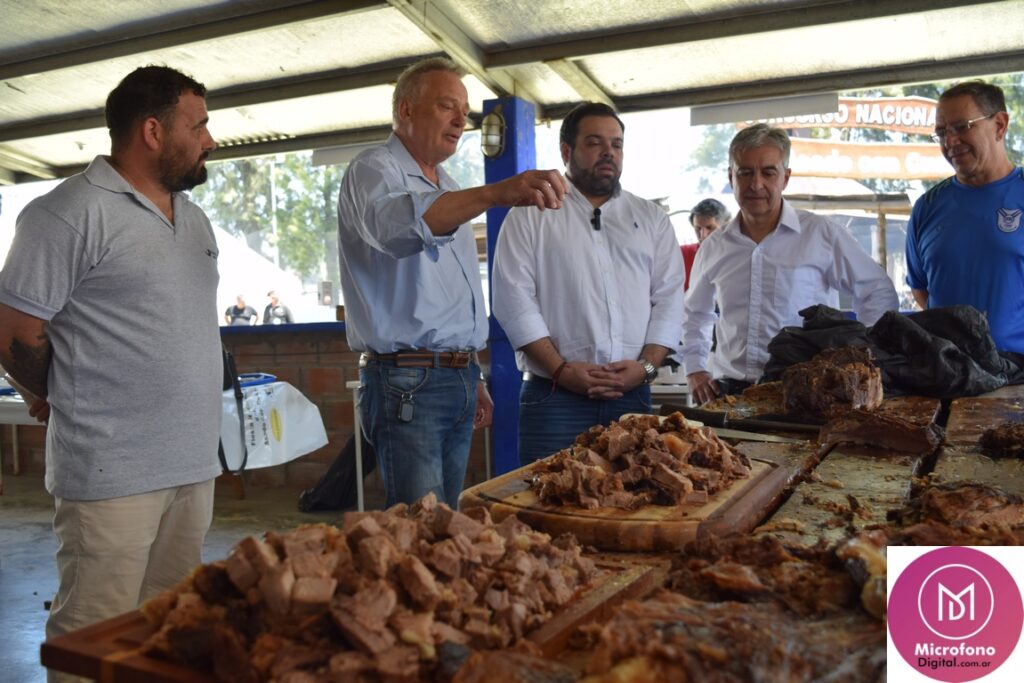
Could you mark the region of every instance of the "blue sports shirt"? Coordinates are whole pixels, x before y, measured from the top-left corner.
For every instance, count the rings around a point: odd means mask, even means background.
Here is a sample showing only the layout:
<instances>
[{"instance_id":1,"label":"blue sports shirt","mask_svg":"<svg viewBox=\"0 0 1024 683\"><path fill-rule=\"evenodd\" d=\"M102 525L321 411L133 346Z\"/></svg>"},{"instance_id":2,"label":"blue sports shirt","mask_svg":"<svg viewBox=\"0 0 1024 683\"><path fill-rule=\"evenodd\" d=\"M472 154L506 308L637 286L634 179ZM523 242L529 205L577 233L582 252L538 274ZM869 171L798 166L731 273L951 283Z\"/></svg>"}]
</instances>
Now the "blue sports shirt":
<instances>
[{"instance_id":1,"label":"blue sports shirt","mask_svg":"<svg viewBox=\"0 0 1024 683\"><path fill-rule=\"evenodd\" d=\"M992 335L998 350L1024 353L1024 208L1024 169L1016 168L1011 174L999 180L977 188L964 185L952 176L930 190L915 203L907 231L906 254L908 271L907 282L913 289L927 290L929 308L963 304L970 305L987 314Z\"/></svg>"}]
</instances>

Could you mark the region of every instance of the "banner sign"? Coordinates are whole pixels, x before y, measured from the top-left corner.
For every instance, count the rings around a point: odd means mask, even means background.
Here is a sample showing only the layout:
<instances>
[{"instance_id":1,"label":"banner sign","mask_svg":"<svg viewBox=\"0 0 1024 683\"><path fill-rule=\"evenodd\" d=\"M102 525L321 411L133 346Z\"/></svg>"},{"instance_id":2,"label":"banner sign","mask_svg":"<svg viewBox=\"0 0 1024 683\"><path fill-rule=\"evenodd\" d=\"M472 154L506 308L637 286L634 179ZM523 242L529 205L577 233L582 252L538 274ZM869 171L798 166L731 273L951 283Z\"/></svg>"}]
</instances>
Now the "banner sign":
<instances>
[{"instance_id":1,"label":"banner sign","mask_svg":"<svg viewBox=\"0 0 1024 683\"><path fill-rule=\"evenodd\" d=\"M942 155L938 144L891 143L849 143L837 141L791 138L791 149L790 166L794 175L850 178L854 179L873 178L898 179L941 179L953 175L953 169Z\"/></svg>"},{"instance_id":2,"label":"banner sign","mask_svg":"<svg viewBox=\"0 0 1024 683\"><path fill-rule=\"evenodd\" d=\"M929 135L934 131L937 101L926 98L913 96L896 98L839 98L838 111L832 113L812 114L774 118L737 124L741 128L759 122L787 129L802 128L872 128L910 134Z\"/></svg>"}]
</instances>

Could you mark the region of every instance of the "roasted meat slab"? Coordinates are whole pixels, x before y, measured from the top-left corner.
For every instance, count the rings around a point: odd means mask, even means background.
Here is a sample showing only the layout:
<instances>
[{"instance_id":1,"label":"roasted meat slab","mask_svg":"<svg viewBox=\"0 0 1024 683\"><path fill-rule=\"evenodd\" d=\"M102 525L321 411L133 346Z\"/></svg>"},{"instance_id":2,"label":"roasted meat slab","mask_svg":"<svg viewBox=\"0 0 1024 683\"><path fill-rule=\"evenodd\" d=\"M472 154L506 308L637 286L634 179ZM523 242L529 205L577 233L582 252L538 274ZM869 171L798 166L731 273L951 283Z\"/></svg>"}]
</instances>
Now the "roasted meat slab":
<instances>
[{"instance_id":1,"label":"roasted meat slab","mask_svg":"<svg viewBox=\"0 0 1024 683\"><path fill-rule=\"evenodd\" d=\"M883 391L880 371L874 363L870 349L857 347L845 347L822 351L810 361L793 365L785 370L782 377L784 401L787 411L829 418L838 416L853 408L875 409L882 403Z\"/></svg>"}]
</instances>

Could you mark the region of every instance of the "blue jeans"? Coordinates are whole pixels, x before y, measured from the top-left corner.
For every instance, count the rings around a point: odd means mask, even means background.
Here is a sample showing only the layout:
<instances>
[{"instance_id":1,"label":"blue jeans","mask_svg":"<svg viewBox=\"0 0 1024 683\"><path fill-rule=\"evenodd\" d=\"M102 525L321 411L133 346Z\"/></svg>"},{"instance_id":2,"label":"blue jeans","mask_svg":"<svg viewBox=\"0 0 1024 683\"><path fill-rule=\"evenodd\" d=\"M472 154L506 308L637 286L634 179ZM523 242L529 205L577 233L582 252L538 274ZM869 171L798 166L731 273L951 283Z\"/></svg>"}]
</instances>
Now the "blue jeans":
<instances>
[{"instance_id":1,"label":"blue jeans","mask_svg":"<svg viewBox=\"0 0 1024 683\"><path fill-rule=\"evenodd\" d=\"M523 382L520 395L519 446L520 463L525 465L570 446L578 435L597 425L606 426L626 413L650 413L652 408L650 387L644 384L626 393L619 399L609 400L591 399L556 386L552 392L552 383L548 379L535 378Z\"/></svg>"},{"instance_id":2,"label":"blue jeans","mask_svg":"<svg viewBox=\"0 0 1024 683\"><path fill-rule=\"evenodd\" d=\"M463 486L471 442L476 401L476 383L481 369L473 362L465 369L397 367L386 362L374 362L360 369L361 390L359 394L359 409L364 433L376 452L385 487L387 507L402 501L411 504L429 492L434 492L438 500L456 508Z\"/></svg>"}]
</instances>

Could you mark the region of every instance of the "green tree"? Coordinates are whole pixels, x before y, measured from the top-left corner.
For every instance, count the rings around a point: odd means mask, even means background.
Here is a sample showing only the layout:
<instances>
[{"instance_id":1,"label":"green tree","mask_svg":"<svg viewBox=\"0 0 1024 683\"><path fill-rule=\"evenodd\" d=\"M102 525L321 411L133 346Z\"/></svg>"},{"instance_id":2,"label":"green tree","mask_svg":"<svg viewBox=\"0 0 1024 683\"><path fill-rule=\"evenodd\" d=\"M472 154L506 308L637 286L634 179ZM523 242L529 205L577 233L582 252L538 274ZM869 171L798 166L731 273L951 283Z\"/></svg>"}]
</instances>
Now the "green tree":
<instances>
[{"instance_id":1,"label":"green tree","mask_svg":"<svg viewBox=\"0 0 1024 683\"><path fill-rule=\"evenodd\" d=\"M249 247L310 283L323 279L330 280L337 287L339 280L337 252L337 220L336 199L344 167L334 166L313 167L310 152L275 156L243 159L210 164L208 181L193 192L193 200L205 209L212 222L231 234L243 236Z\"/></svg>"}]
</instances>

